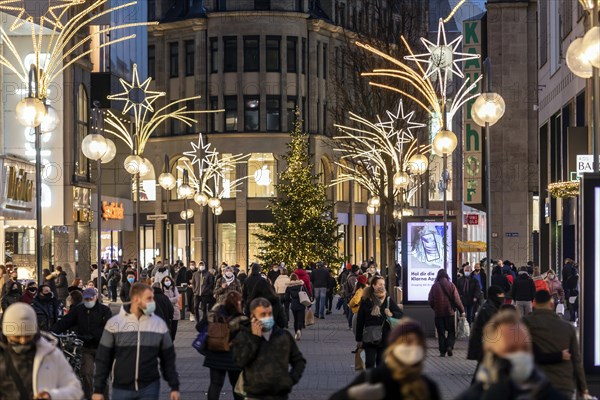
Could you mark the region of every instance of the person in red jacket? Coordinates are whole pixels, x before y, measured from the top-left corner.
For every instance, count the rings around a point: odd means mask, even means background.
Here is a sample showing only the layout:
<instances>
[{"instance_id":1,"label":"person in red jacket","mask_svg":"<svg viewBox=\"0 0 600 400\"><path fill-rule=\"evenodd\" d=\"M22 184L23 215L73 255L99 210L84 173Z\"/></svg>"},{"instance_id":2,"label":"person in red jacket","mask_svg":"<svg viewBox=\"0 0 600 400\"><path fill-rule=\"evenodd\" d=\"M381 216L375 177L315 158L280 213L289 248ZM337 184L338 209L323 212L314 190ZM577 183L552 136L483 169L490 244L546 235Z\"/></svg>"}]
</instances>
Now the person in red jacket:
<instances>
[{"instance_id":1,"label":"person in red jacket","mask_svg":"<svg viewBox=\"0 0 600 400\"><path fill-rule=\"evenodd\" d=\"M453 355L453 348L455 341L455 308L460 311L461 317L465 317L465 310L460 298L458 291L452 282L450 282L449 277L445 269L439 269L435 282L429 291L428 302L430 306L434 311L435 317L435 325L437 332L439 345L440 357L444 357L447 353L449 357Z\"/></svg>"},{"instance_id":2,"label":"person in red jacket","mask_svg":"<svg viewBox=\"0 0 600 400\"><path fill-rule=\"evenodd\" d=\"M310 281L310 277L306 271L303 267L303 264L300 260L297 264L297 268L294 272L298 277L299 279L303 281L307 292L311 299L313 298L313 293L312 286Z\"/></svg>"}]
</instances>

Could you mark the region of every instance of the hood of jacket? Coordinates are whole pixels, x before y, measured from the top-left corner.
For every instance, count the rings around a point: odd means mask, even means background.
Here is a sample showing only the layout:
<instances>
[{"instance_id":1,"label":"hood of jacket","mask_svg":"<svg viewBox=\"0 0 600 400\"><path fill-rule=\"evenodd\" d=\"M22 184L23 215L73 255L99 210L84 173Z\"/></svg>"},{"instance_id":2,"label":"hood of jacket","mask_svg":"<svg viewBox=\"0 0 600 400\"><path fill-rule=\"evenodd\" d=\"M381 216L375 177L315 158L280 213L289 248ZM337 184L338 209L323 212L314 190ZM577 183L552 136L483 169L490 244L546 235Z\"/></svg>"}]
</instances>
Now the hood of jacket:
<instances>
[{"instance_id":1,"label":"hood of jacket","mask_svg":"<svg viewBox=\"0 0 600 400\"><path fill-rule=\"evenodd\" d=\"M292 281L290 280L288 284L288 287L296 286L300 286L304 285L304 282L301 280Z\"/></svg>"}]
</instances>

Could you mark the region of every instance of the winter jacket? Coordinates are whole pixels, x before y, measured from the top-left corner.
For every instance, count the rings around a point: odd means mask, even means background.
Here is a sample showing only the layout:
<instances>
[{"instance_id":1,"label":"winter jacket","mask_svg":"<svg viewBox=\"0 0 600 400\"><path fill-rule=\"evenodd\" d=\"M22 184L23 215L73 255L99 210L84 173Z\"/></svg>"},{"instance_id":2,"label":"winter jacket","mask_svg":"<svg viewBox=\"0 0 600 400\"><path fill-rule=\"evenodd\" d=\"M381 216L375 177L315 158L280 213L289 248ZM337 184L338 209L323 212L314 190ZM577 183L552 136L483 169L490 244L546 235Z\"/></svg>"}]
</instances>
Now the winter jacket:
<instances>
[{"instance_id":1,"label":"winter jacket","mask_svg":"<svg viewBox=\"0 0 600 400\"><path fill-rule=\"evenodd\" d=\"M275 281L274 286L275 291L278 295L282 295L286 293L286 289L290 281L290 277L287 275L282 275L284 274L280 275L279 275Z\"/></svg>"},{"instance_id":2,"label":"winter jacket","mask_svg":"<svg viewBox=\"0 0 600 400\"><path fill-rule=\"evenodd\" d=\"M267 278L274 286L274 283L279 276L280 276L280 272L279 268L275 269L276 270L271 269L267 274Z\"/></svg>"},{"instance_id":3,"label":"winter jacket","mask_svg":"<svg viewBox=\"0 0 600 400\"><path fill-rule=\"evenodd\" d=\"M350 300L348 304L353 314L355 314L358 312L362 298L363 290L364 292L364 287L360 287L362 288L357 288L353 296Z\"/></svg>"},{"instance_id":4,"label":"winter jacket","mask_svg":"<svg viewBox=\"0 0 600 400\"><path fill-rule=\"evenodd\" d=\"M53 297L45 299L41 299L39 295L33 299L32 304L31 304L35 311L37 316L38 326L40 330L45 331L49 331L53 325L57 322L59 317L62 316L62 310L57 299Z\"/></svg>"},{"instance_id":5,"label":"winter jacket","mask_svg":"<svg viewBox=\"0 0 600 400\"><path fill-rule=\"evenodd\" d=\"M181 319L181 311L179 305L180 294L177 288L173 284L168 288L164 287L163 290L164 295L169 299L174 309L173 318L176 321Z\"/></svg>"},{"instance_id":6,"label":"winter jacket","mask_svg":"<svg viewBox=\"0 0 600 400\"><path fill-rule=\"evenodd\" d=\"M157 268L155 269L156 273L154 275L154 282L158 282L162 283L162 279L167 276L170 276L170 271L167 267L161 266L163 267Z\"/></svg>"},{"instance_id":7,"label":"winter jacket","mask_svg":"<svg viewBox=\"0 0 600 400\"><path fill-rule=\"evenodd\" d=\"M480 286L482 294L484 299L487 298L487 275L483 269L481 269L479 273L473 272L472 275L478 282Z\"/></svg>"},{"instance_id":8,"label":"winter jacket","mask_svg":"<svg viewBox=\"0 0 600 400\"><path fill-rule=\"evenodd\" d=\"M312 272L310 276L310 280L314 288L328 288L328 282L330 275L330 270L323 266L316 269Z\"/></svg>"},{"instance_id":9,"label":"winter jacket","mask_svg":"<svg viewBox=\"0 0 600 400\"><path fill-rule=\"evenodd\" d=\"M493 273L491 279L491 285L495 285L501 287L505 294L510 295L511 285L507 277L500 272L496 273Z\"/></svg>"},{"instance_id":10,"label":"winter jacket","mask_svg":"<svg viewBox=\"0 0 600 400\"><path fill-rule=\"evenodd\" d=\"M130 302L130 293L131 287L132 285L126 280L122 285L121 287L119 296L123 304L124 303Z\"/></svg>"},{"instance_id":11,"label":"winter jacket","mask_svg":"<svg viewBox=\"0 0 600 400\"><path fill-rule=\"evenodd\" d=\"M344 298L349 299L353 296L356 286L357 282L358 282L356 273L350 272L347 277L345 281L341 286L342 296L343 294Z\"/></svg>"},{"instance_id":12,"label":"winter jacket","mask_svg":"<svg viewBox=\"0 0 600 400\"><path fill-rule=\"evenodd\" d=\"M214 287L215 279L213 275L206 270L202 271L197 270L193 275L192 280L192 289L195 296L213 296Z\"/></svg>"},{"instance_id":13,"label":"winter jacket","mask_svg":"<svg viewBox=\"0 0 600 400\"><path fill-rule=\"evenodd\" d=\"M67 275L65 271L61 271L58 275L55 280L56 284L57 294L59 299L64 302L65 300L68 296L69 295L68 288L69 285L67 279Z\"/></svg>"},{"instance_id":14,"label":"winter jacket","mask_svg":"<svg viewBox=\"0 0 600 400\"><path fill-rule=\"evenodd\" d=\"M356 317L356 342L363 342L363 334L366 327L371 326L380 326L382 330L382 341L378 344L384 348L387 343L386 339L391 327L386 322L386 316L385 311L388 307L394 318L402 318L403 312L394 301L393 302L387 294L380 307L380 316L372 316L373 301L370 297L362 300Z\"/></svg>"},{"instance_id":15,"label":"winter jacket","mask_svg":"<svg viewBox=\"0 0 600 400\"><path fill-rule=\"evenodd\" d=\"M304 282L305 290L306 288L307 292L312 299L313 295L313 291L311 283L310 277L306 270L302 269L297 269L293 272L298 276L298 278Z\"/></svg>"},{"instance_id":16,"label":"winter jacket","mask_svg":"<svg viewBox=\"0 0 600 400\"><path fill-rule=\"evenodd\" d=\"M483 356L483 331L486 324L498 311L500 304L494 303L491 299L487 299L483 304L477 313L475 319L472 324L471 329L468 346L467 359L480 361Z\"/></svg>"},{"instance_id":17,"label":"winter jacket","mask_svg":"<svg viewBox=\"0 0 600 400\"><path fill-rule=\"evenodd\" d=\"M459 310L461 314L465 312L457 289L448 279L443 278L434 283L431 288L428 297L428 302L430 306L434 311L435 317L440 317L455 316L455 308Z\"/></svg>"},{"instance_id":18,"label":"winter jacket","mask_svg":"<svg viewBox=\"0 0 600 400\"><path fill-rule=\"evenodd\" d=\"M153 287L154 295L154 300L156 304L156 308L154 314L161 318L169 327L174 315L174 308L170 300L163 292L161 288Z\"/></svg>"},{"instance_id":19,"label":"winter jacket","mask_svg":"<svg viewBox=\"0 0 600 400\"><path fill-rule=\"evenodd\" d=\"M538 309L523 318L530 332L536 361L542 371L556 389L563 391L573 391L577 389L580 393L587 389L580 351L575 326L565 321L552 310ZM562 353L563 349L568 349L571 354L571 360L562 360ZM540 357L552 353L556 354L556 359L541 361Z\"/></svg>"},{"instance_id":20,"label":"winter jacket","mask_svg":"<svg viewBox=\"0 0 600 400\"><path fill-rule=\"evenodd\" d=\"M15 293L8 292L2 297L1 304L2 311L5 311L8 307L9 306L15 303L19 302L21 296L18 291Z\"/></svg>"},{"instance_id":21,"label":"winter jacket","mask_svg":"<svg viewBox=\"0 0 600 400\"><path fill-rule=\"evenodd\" d=\"M98 347L104 328L107 322L112 316L112 312L108 306L96 302L96 304L90 310L82 303L77 305L71 309L67 315L52 326L51 331L55 333L60 334L68 330L75 328L79 338L84 341L84 347L94 349Z\"/></svg>"},{"instance_id":22,"label":"winter jacket","mask_svg":"<svg viewBox=\"0 0 600 400\"><path fill-rule=\"evenodd\" d=\"M254 292L256 287L256 285L265 280L259 273L253 272L246 278L243 286L242 293L243 301L246 305L254 296Z\"/></svg>"},{"instance_id":23,"label":"winter jacket","mask_svg":"<svg viewBox=\"0 0 600 400\"><path fill-rule=\"evenodd\" d=\"M284 303L289 304L292 311L301 311L307 307L301 303L300 304L299 295L300 291L305 291L304 285L302 281L297 280L295 281L291 281L287 287L285 293L285 298Z\"/></svg>"},{"instance_id":24,"label":"winter jacket","mask_svg":"<svg viewBox=\"0 0 600 400\"><path fill-rule=\"evenodd\" d=\"M4 297L4 295L10 291L10 289L14 283L17 283L20 295L24 293L23 292L21 285L18 281L18 280L9 279L7 276L5 282L2 286L2 291L1 296Z\"/></svg>"},{"instance_id":25,"label":"winter jacket","mask_svg":"<svg viewBox=\"0 0 600 400\"><path fill-rule=\"evenodd\" d=\"M374 389L373 386L382 383L384 392L383 397L377 397L377 399L384 400L401 400L404 398L401 393L402 387L402 383L394 379L390 370L384 362L374 369L361 373L346 387L331 395L330 400L339 400L368 399L373 398L370 391ZM428 389L428 400L436 400L441 399L437 384L425 375L421 375ZM374 385L364 385L365 383Z\"/></svg>"},{"instance_id":26,"label":"winter jacket","mask_svg":"<svg viewBox=\"0 0 600 400\"><path fill-rule=\"evenodd\" d=\"M518 276L513 285L512 290L512 297L514 301L533 301L536 291L535 285L533 281L529 275L525 272L521 271Z\"/></svg>"},{"instance_id":27,"label":"winter jacket","mask_svg":"<svg viewBox=\"0 0 600 400\"><path fill-rule=\"evenodd\" d=\"M565 295L561 282L557 279L559 278L554 277L554 279L546 279L546 282L548 286L548 290L551 296L556 298L554 299L561 301L563 301L564 303Z\"/></svg>"},{"instance_id":28,"label":"winter jacket","mask_svg":"<svg viewBox=\"0 0 600 400\"><path fill-rule=\"evenodd\" d=\"M458 279L456 287L457 287L461 301L464 306L470 306L474 304L482 299L482 293L481 288L477 279L472 275L468 277L463 276Z\"/></svg>"},{"instance_id":29,"label":"winter jacket","mask_svg":"<svg viewBox=\"0 0 600 400\"><path fill-rule=\"evenodd\" d=\"M299 382L306 365L306 361L300 351L292 335L286 330L274 327L268 341L262 336L255 336L248 327L244 327L236 336L232 343L233 358L237 365L243 369L244 379L244 388L248 397L264 400L271 400L287 398L294 385Z\"/></svg>"},{"instance_id":30,"label":"winter jacket","mask_svg":"<svg viewBox=\"0 0 600 400\"><path fill-rule=\"evenodd\" d=\"M226 298L229 293L235 291L241 293L242 290L241 285L238 280L234 277L232 282L224 288L222 286L223 283L227 283L225 277L221 277L216 280L216 282L214 291L214 295L218 303L224 304Z\"/></svg>"},{"instance_id":31,"label":"winter jacket","mask_svg":"<svg viewBox=\"0 0 600 400\"><path fill-rule=\"evenodd\" d=\"M230 315L222 304L216 304L209 313L208 316L208 321L215 322L228 323L229 329L229 340L232 341L242 327L248 325L249 319L242 314L238 314ZM215 352L207 349L203 351L203 355L205 356L203 366L207 368L231 371L240 371L241 369L234 361L232 351L222 352Z\"/></svg>"},{"instance_id":32,"label":"winter jacket","mask_svg":"<svg viewBox=\"0 0 600 400\"><path fill-rule=\"evenodd\" d=\"M6 366L4 352L8 351L19 375L24 376L29 374L20 368L24 367L31 371L32 395L46 391L52 399L67 400L80 400L84 394L79 381L57 344L56 340L43 334L36 341L32 365L25 361L26 355L19 355L8 349L8 344L4 341L0 342L0 376L5 377L0 380L0 394L4 395L3 399L20 399L20 395L13 379L5 379L10 376ZM20 363L19 358L23 358Z\"/></svg>"},{"instance_id":33,"label":"winter jacket","mask_svg":"<svg viewBox=\"0 0 600 400\"><path fill-rule=\"evenodd\" d=\"M21 296L20 299L20 301L30 305L32 304L34 298L36 297L37 293L38 292L33 293L28 290L25 290Z\"/></svg>"},{"instance_id":34,"label":"winter jacket","mask_svg":"<svg viewBox=\"0 0 600 400\"><path fill-rule=\"evenodd\" d=\"M179 381L175 361L176 357L174 348L168 328L162 319L155 315L143 315L138 319L136 315L130 313L130 305L124 305L118 314L112 317L106 325L96 355L94 381L94 393L104 393L108 376L112 372L112 386L123 390L139 390L160 379L158 368L160 358L160 364L162 375L172 390L179 390Z\"/></svg>"},{"instance_id":35,"label":"winter jacket","mask_svg":"<svg viewBox=\"0 0 600 400\"><path fill-rule=\"evenodd\" d=\"M118 286L121 281L122 275L121 277L121 273L117 267L116 266L110 269L107 278L108 287L109 286L115 287Z\"/></svg>"},{"instance_id":36,"label":"winter jacket","mask_svg":"<svg viewBox=\"0 0 600 400\"><path fill-rule=\"evenodd\" d=\"M192 271L189 271L189 275L186 267L182 267L177 271L176 276L176 282L175 282L177 286L182 286L185 282L185 284L189 284L189 281L192 279L193 275Z\"/></svg>"}]
</instances>

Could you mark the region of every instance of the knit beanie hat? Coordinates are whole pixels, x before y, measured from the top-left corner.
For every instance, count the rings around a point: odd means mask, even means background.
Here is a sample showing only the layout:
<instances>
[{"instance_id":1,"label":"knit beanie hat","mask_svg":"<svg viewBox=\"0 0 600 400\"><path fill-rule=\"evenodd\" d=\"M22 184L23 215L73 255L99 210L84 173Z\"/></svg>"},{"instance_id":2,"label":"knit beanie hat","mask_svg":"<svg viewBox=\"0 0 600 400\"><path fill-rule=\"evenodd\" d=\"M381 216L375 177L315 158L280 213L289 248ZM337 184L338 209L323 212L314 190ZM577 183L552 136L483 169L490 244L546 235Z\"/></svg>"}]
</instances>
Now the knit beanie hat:
<instances>
[{"instance_id":1,"label":"knit beanie hat","mask_svg":"<svg viewBox=\"0 0 600 400\"><path fill-rule=\"evenodd\" d=\"M2 322L2 333L6 336L32 336L38 333L37 317L33 307L25 303L19 302L11 305L4 311Z\"/></svg>"},{"instance_id":2,"label":"knit beanie hat","mask_svg":"<svg viewBox=\"0 0 600 400\"><path fill-rule=\"evenodd\" d=\"M357 277L357 282L362 284L365 285L367 281L367 276L362 274Z\"/></svg>"},{"instance_id":3,"label":"knit beanie hat","mask_svg":"<svg viewBox=\"0 0 600 400\"><path fill-rule=\"evenodd\" d=\"M390 333L388 337L388 344L392 344L399 338L408 334L412 333L416 334L419 339L422 343L426 343L425 335L421 324L417 321L407 317L406 317L401 320L400 324L393 329Z\"/></svg>"}]
</instances>

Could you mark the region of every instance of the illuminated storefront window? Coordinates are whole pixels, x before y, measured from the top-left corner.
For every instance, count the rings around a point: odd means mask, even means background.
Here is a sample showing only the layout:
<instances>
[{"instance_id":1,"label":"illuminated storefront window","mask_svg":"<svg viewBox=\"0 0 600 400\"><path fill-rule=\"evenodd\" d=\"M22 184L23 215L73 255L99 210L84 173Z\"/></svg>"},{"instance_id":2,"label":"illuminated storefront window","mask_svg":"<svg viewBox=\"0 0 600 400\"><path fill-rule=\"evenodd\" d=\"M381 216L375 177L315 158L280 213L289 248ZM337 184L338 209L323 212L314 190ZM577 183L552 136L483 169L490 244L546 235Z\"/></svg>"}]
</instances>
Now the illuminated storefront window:
<instances>
[{"instance_id":1,"label":"illuminated storefront window","mask_svg":"<svg viewBox=\"0 0 600 400\"><path fill-rule=\"evenodd\" d=\"M275 197L276 169L276 161L272 153L252 153L248 161L248 197Z\"/></svg>"}]
</instances>

